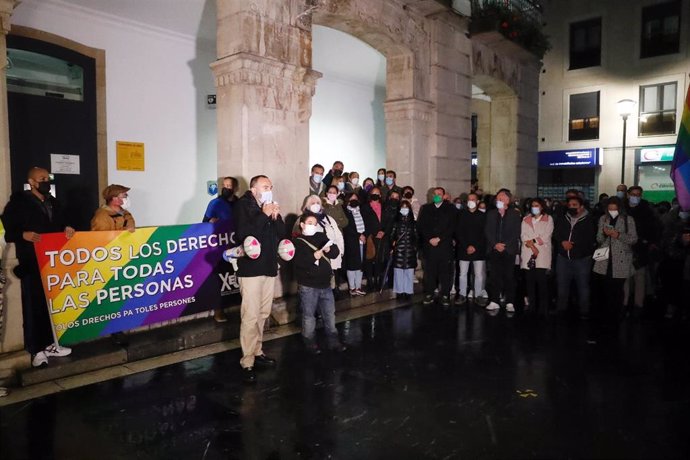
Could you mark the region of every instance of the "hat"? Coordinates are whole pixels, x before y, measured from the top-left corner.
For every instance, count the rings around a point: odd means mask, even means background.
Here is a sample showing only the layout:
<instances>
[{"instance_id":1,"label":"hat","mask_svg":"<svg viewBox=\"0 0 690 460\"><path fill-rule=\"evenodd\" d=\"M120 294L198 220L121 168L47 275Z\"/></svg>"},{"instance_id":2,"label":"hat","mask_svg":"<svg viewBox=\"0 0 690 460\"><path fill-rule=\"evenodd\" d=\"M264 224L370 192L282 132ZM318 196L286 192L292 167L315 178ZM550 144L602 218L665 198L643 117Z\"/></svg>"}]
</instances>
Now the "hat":
<instances>
[{"instance_id":1,"label":"hat","mask_svg":"<svg viewBox=\"0 0 690 460\"><path fill-rule=\"evenodd\" d=\"M129 192L130 188L120 185L116 184L112 184L103 189L102 195L106 202L109 202L112 198L117 197L120 193Z\"/></svg>"}]
</instances>

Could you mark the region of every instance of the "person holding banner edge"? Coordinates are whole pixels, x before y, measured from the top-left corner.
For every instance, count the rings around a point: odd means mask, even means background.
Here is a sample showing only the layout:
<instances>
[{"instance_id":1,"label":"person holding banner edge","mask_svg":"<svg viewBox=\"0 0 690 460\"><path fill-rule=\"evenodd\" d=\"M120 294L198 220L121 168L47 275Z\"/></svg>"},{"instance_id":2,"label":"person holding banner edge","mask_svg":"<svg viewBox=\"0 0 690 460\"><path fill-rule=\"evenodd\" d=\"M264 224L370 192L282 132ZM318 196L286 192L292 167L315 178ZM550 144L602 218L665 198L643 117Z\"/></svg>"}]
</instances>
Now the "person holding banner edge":
<instances>
[{"instance_id":1,"label":"person holding banner edge","mask_svg":"<svg viewBox=\"0 0 690 460\"><path fill-rule=\"evenodd\" d=\"M264 325L271 313L278 262L278 247L281 236L285 233L285 225L281 216L279 205L273 201L273 186L271 181L266 175L257 175L250 180L250 189L235 203L234 214L237 240L242 241L249 236L256 238L261 246L261 254L255 259L244 257L238 259L238 277L242 299L241 310L240 342L243 355L240 361L243 372L244 383L253 383L257 380L253 365L274 366L277 362L263 353L262 344Z\"/></svg>"},{"instance_id":2,"label":"person holding banner edge","mask_svg":"<svg viewBox=\"0 0 690 460\"><path fill-rule=\"evenodd\" d=\"M46 366L50 357L61 357L69 355L72 349L58 346L51 324L47 305L33 243L40 241L42 233L64 232L68 240L75 234L74 228L66 224L61 203L50 194L50 174L45 168L33 167L28 171L27 181L31 189L14 193L6 206L2 217L6 231L6 240L15 244L19 263L15 270L16 277L20 278L23 316L24 341L27 351L31 354L33 367Z\"/></svg>"}]
</instances>

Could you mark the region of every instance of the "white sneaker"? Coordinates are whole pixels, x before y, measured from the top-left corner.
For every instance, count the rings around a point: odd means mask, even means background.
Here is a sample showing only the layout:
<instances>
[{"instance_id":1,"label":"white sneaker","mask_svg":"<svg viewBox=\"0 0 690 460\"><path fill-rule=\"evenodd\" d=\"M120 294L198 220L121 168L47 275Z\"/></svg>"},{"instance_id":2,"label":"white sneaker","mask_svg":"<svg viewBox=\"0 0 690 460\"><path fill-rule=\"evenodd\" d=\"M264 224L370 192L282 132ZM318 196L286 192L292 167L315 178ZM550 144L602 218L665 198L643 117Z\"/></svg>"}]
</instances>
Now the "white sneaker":
<instances>
[{"instance_id":1,"label":"white sneaker","mask_svg":"<svg viewBox=\"0 0 690 460\"><path fill-rule=\"evenodd\" d=\"M506 312L511 313L515 312L515 309L513 304L511 303L507 303L506 306Z\"/></svg>"},{"instance_id":2,"label":"white sneaker","mask_svg":"<svg viewBox=\"0 0 690 460\"><path fill-rule=\"evenodd\" d=\"M72 349L68 347L60 346L54 343L48 346L44 351L45 355L49 357L64 357L69 355L72 353Z\"/></svg>"},{"instance_id":3,"label":"white sneaker","mask_svg":"<svg viewBox=\"0 0 690 460\"><path fill-rule=\"evenodd\" d=\"M491 302L484 308L489 311L494 311L500 309L500 305L494 302Z\"/></svg>"},{"instance_id":4,"label":"white sneaker","mask_svg":"<svg viewBox=\"0 0 690 460\"><path fill-rule=\"evenodd\" d=\"M467 295L468 300L469 299L473 299L474 297L474 291L472 290L471 289Z\"/></svg>"},{"instance_id":5,"label":"white sneaker","mask_svg":"<svg viewBox=\"0 0 690 460\"><path fill-rule=\"evenodd\" d=\"M40 352L35 355L34 356L32 360L32 366L35 367L47 366L48 364L48 358L45 352Z\"/></svg>"}]
</instances>

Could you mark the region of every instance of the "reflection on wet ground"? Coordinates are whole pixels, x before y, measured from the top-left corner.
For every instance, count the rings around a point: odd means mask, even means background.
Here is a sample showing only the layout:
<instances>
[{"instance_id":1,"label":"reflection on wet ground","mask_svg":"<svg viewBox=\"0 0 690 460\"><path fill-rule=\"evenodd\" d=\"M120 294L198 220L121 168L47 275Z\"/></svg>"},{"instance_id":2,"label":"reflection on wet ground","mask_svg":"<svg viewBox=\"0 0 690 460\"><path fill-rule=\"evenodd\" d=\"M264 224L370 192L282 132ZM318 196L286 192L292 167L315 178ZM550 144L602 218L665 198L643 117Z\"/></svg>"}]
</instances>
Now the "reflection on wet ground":
<instances>
[{"instance_id":1,"label":"reflection on wet ground","mask_svg":"<svg viewBox=\"0 0 690 460\"><path fill-rule=\"evenodd\" d=\"M477 310L447 309L414 305L338 324L349 350L341 355L306 356L298 335L267 342L264 351L280 360L277 368L259 372L259 384L249 387L240 384L239 349L0 408L0 459L74 459L383 458L690 458L690 372L688 323L628 322L597 337L597 343L592 343L588 324L561 318L547 320L524 317L489 316Z\"/></svg>"}]
</instances>

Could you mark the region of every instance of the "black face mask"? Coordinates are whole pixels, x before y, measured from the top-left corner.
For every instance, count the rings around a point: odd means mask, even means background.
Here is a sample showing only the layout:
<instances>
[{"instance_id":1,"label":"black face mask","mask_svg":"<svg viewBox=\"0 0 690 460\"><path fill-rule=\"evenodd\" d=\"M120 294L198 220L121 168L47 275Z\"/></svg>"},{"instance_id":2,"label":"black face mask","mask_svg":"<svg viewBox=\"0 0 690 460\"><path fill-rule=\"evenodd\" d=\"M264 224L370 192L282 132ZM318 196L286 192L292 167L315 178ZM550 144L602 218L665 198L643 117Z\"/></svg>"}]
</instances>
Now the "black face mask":
<instances>
[{"instance_id":1,"label":"black face mask","mask_svg":"<svg viewBox=\"0 0 690 460\"><path fill-rule=\"evenodd\" d=\"M349 202L349 206L353 208L355 208L359 207L359 201L355 200L353 200Z\"/></svg>"},{"instance_id":2,"label":"black face mask","mask_svg":"<svg viewBox=\"0 0 690 460\"><path fill-rule=\"evenodd\" d=\"M381 196L377 194L374 194L370 195L370 200L373 201L379 201L380 197Z\"/></svg>"},{"instance_id":3,"label":"black face mask","mask_svg":"<svg viewBox=\"0 0 690 460\"><path fill-rule=\"evenodd\" d=\"M44 197L48 196L50 192L51 186L50 182L39 182L38 185L37 189Z\"/></svg>"},{"instance_id":4,"label":"black face mask","mask_svg":"<svg viewBox=\"0 0 690 460\"><path fill-rule=\"evenodd\" d=\"M410 192L406 192L403 196L407 199L411 199L413 196L414 195Z\"/></svg>"},{"instance_id":5,"label":"black face mask","mask_svg":"<svg viewBox=\"0 0 690 460\"><path fill-rule=\"evenodd\" d=\"M568 214L572 216L576 216L578 213L578 208L568 208L567 210Z\"/></svg>"},{"instance_id":6,"label":"black face mask","mask_svg":"<svg viewBox=\"0 0 690 460\"><path fill-rule=\"evenodd\" d=\"M336 177L340 177L343 173L343 170L337 169L333 171L333 175Z\"/></svg>"},{"instance_id":7,"label":"black face mask","mask_svg":"<svg viewBox=\"0 0 690 460\"><path fill-rule=\"evenodd\" d=\"M233 189L223 188L222 187L221 194L222 198L226 199L226 200L233 196Z\"/></svg>"},{"instance_id":8,"label":"black face mask","mask_svg":"<svg viewBox=\"0 0 690 460\"><path fill-rule=\"evenodd\" d=\"M394 209L398 207L400 202L401 201L396 199L392 199L388 201L390 202L389 203L390 207L394 208Z\"/></svg>"}]
</instances>

